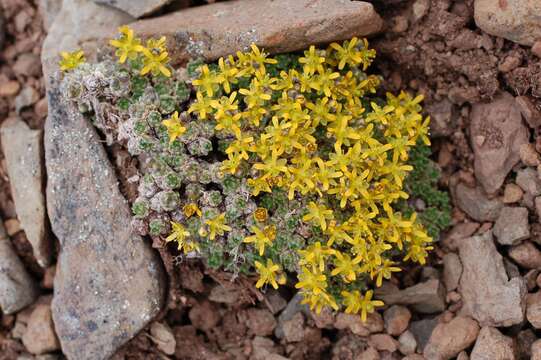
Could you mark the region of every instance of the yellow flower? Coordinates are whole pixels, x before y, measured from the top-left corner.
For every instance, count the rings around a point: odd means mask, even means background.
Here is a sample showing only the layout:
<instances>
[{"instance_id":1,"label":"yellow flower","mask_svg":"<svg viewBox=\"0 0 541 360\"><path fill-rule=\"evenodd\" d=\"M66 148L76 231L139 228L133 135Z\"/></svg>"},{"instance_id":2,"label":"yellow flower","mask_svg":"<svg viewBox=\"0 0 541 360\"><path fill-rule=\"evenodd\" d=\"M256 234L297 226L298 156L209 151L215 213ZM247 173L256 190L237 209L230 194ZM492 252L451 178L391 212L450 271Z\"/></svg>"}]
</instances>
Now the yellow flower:
<instances>
[{"instance_id":1,"label":"yellow flower","mask_svg":"<svg viewBox=\"0 0 541 360\"><path fill-rule=\"evenodd\" d=\"M377 300L372 300L373 292L372 290L367 291L363 297L358 290L351 291L353 292L343 291L341 294L344 298L343 302L346 307L345 312L351 314L356 313L360 313L362 322L365 322L367 318L367 314L374 312L375 308L383 306L385 304L381 301Z\"/></svg>"},{"instance_id":2,"label":"yellow flower","mask_svg":"<svg viewBox=\"0 0 541 360\"><path fill-rule=\"evenodd\" d=\"M311 270L306 267L301 267L301 270L298 275L298 281L295 287L304 291L317 295L324 293L327 286L326 276L322 273L318 271L313 269Z\"/></svg>"},{"instance_id":3,"label":"yellow flower","mask_svg":"<svg viewBox=\"0 0 541 360\"><path fill-rule=\"evenodd\" d=\"M154 52L160 53L166 51L166 44L165 46L166 41L166 37L162 36L161 38L157 39L157 40L152 38L148 39L146 43L146 47L149 51Z\"/></svg>"},{"instance_id":4,"label":"yellow flower","mask_svg":"<svg viewBox=\"0 0 541 360\"><path fill-rule=\"evenodd\" d=\"M335 261L335 269L332 270L331 275L335 276L340 274L345 278L346 282L356 281L356 274L360 271L360 267L354 262L348 254L344 254L336 250L334 254L336 258Z\"/></svg>"},{"instance_id":5,"label":"yellow flower","mask_svg":"<svg viewBox=\"0 0 541 360\"><path fill-rule=\"evenodd\" d=\"M179 116L177 111L175 111L170 118L162 121L162 123L167 129L169 138L169 142L170 144L174 142L178 137L185 133L186 129L182 124L179 119Z\"/></svg>"},{"instance_id":6,"label":"yellow flower","mask_svg":"<svg viewBox=\"0 0 541 360\"><path fill-rule=\"evenodd\" d=\"M225 224L225 213L221 213L212 219L206 220L204 224L208 225L209 231L209 238L210 240L214 240L216 236L217 235L221 236L222 235L227 231L231 231L231 227Z\"/></svg>"},{"instance_id":7,"label":"yellow flower","mask_svg":"<svg viewBox=\"0 0 541 360\"><path fill-rule=\"evenodd\" d=\"M218 89L218 84L222 83L223 79L223 75L219 75L214 71L210 71L208 65L204 65L200 67L201 74L199 78L192 81L192 84L198 88L202 88L206 92L206 96L212 97L214 95L214 91Z\"/></svg>"},{"instance_id":8,"label":"yellow flower","mask_svg":"<svg viewBox=\"0 0 541 360\"><path fill-rule=\"evenodd\" d=\"M249 228L254 235L246 237L243 241L245 243L254 243L254 245L258 250L261 257L264 253L266 245L271 245L274 239L275 235L274 236L261 230L256 226L253 226Z\"/></svg>"},{"instance_id":9,"label":"yellow flower","mask_svg":"<svg viewBox=\"0 0 541 360\"><path fill-rule=\"evenodd\" d=\"M304 51L304 57L299 58L299 62L303 65L303 71L307 74L311 75L317 72L321 73L325 70L323 70L323 65L322 65L325 61L325 57L320 55L316 49L314 45L311 45L308 51Z\"/></svg>"},{"instance_id":10,"label":"yellow flower","mask_svg":"<svg viewBox=\"0 0 541 360\"><path fill-rule=\"evenodd\" d=\"M268 218L268 212L266 208L259 207L255 210L254 215L254 219L259 222L265 222Z\"/></svg>"},{"instance_id":11,"label":"yellow flower","mask_svg":"<svg viewBox=\"0 0 541 360\"><path fill-rule=\"evenodd\" d=\"M301 219L306 222L309 221L316 224L320 226L324 232L327 228L327 220L330 220L334 218L333 211L324 206L325 205L317 204L315 202L311 201L308 205L308 210L309 210L308 214Z\"/></svg>"},{"instance_id":12,"label":"yellow flower","mask_svg":"<svg viewBox=\"0 0 541 360\"><path fill-rule=\"evenodd\" d=\"M279 265L273 263L272 259L267 259L266 265L258 261L255 261L255 266L259 275L259 279L256 284L256 288L260 288L269 283L274 289L277 289L279 284L282 285L286 283L285 274L281 273L281 269Z\"/></svg>"},{"instance_id":13,"label":"yellow flower","mask_svg":"<svg viewBox=\"0 0 541 360\"><path fill-rule=\"evenodd\" d=\"M171 222L172 230L171 234L164 240L167 242L176 241L178 245L178 250L180 251L182 250L186 254L195 250L199 250L199 247L197 243L187 240L191 235L185 228L182 224L175 222Z\"/></svg>"},{"instance_id":14,"label":"yellow flower","mask_svg":"<svg viewBox=\"0 0 541 360\"><path fill-rule=\"evenodd\" d=\"M207 115L212 113L214 111L214 107L217 101L207 96L204 96L202 92L197 92L196 95L197 100L192 104L188 110L188 113L197 112L200 119L207 119Z\"/></svg>"},{"instance_id":15,"label":"yellow flower","mask_svg":"<svg viewBox=\"0 0 541 360\"><path fill-rule=\"evenodd\" d=\"M189 218L195 214L199 217L203 216L202 215L202 213L196 203L187 203L183 208L183 214L188 218Z\"/></svg>"},{"instance_id":16,"label":"yellow flower","mask_svg":"<svg viewBox=\"0 0 541 360\"><path fill-rule=\"evenodd\" d=\"M383 262L381 266L371 273L371 278L372 278L377 275L376 280L376 286L378 287L382 286L383 277L384 278L388 280L391 278L393 272L399 272L402 270L398 267L394 266L391 265L395 264L390 260L386 259Z\"/></svg>"},{"instance_id":17,"label":"yellow flower","mask_svg":"<svg viewBox=\"0 0 541 360\"><path fill-rule=\"evenodd\" d=\"M72 52L66 52L64 51L60 53L62 58L59 62L60 70L63 71L68 71L77 68L78 66L86 61L83 50L77 50Z\"/></svg>"},{"instance_id":18,"label":"yellow flower","mask_svg":"<svg viewBox=\"0 0 541 360\"><path fill-rule=\"evenodd\" d=\"M110 45L111 45L117 49L115 53L118 58L118 63L124 63L128 58L132 60L136 58L137 54L143 50L140 39L134 37L134 31L125 25L118 28L120 35L119 39L114 39L109 41Z\"/></svg>"},{"instance_id":19,"label":"yellow flower","mask_svg":"<svg viewBox=\"0 0 541 360\"><path fill-rule=\"evenodd\" d=\"M143 64L144 65L140 73L144 75L150 72L152 75L157 76L161 74L167 77L171 77L171 72L166 65L170 60L166 51L158 52L152 51L146 48L143 48L142 51L144 55Z\"/></svg>"},{"instance_id":20,"label":"yellow flower","mask_svg":"<svg viewBox=\"0 0 541 360\"><path fill-rule=\"evenodd\" d=\"M304 250L299 250L299 254L302 256L299 262L300 265L309 265L313 268L318 268L322 273L325 269L325 259L334 252L328 247L324 246L323 247L319 241L312 244Z\"/></svg>"},{"instance_id":21,"label":"yellow flower","mask_svg":"<svg viewBox=\"0 0 541 360\"><path fill-rule=\"evenodd\" d=\"M336 302L335 298L331 295L325 292L321 292L316 295L309 292L301 291L303 298L301 301L302 304L308 304L311 310L315 310L318 315L324 307L329 306L334 310L338 310L340 308Z\"/></svg>"}]
</instances>

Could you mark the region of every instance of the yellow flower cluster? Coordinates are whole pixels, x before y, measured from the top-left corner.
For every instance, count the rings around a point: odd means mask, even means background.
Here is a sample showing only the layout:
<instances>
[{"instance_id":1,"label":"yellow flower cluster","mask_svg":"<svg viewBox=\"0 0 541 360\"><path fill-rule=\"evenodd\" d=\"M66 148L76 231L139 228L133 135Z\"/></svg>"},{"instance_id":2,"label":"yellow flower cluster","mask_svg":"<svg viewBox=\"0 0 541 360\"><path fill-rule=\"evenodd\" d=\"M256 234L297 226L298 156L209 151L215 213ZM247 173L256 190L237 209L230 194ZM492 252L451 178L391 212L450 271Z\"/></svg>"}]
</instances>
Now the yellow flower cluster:
<instances>
[{"instance_id":1,"label":"yellow flower cluster","mask_svg":"<svg viewBox=\"0 0 541 360\"><path fill-rule=\"evenodd\" d=\"M314 242L300 252L297 289L304 295L304 302L319 311L324 305L337 309L342 305L346 312L360 313L363 319L382 302L372 299L372 291L361 292L348 286L358 279L371 280L378 286L394 272L400 270L392 260L391 250L397 250L404 254L404 259L424 264L431 240L414 216L405 218L391 207L397 200L409 197L402 188L404 179L412 167L407 165L408 151L419 140L428 144L428 119L420 116L422 96L413 97L403 92L396 97L388 93L386 103L367 102L365 95L375 92L380 82L379 77L363 73L375 56L366 41L354 38L341 44L333 43L325 51L310 47L299 60L300 66L271 77L267 67L277 62L252 44L251 51L220 59L216 71L206 65L200 66L200 77L192 82L197 91L197 99L188 110L203 120L216 121L216 129L231 138L221 170L233 174L240 173L247 163L251 168L248 183L254 196L280 188L286 190L289 198L307 199L307 209L303 221L322 233L326 240ZM260 277L257 287L269 284L275 287L284 281L281 267L269 260L255 263ZM263 224L255 224L245 242L254 243L260 255L265 255L265 247L274 241L273 232L263 228ZM342 283L345 290L338 293L330 291L331 284Z\"/></svg>"}]
</instances>

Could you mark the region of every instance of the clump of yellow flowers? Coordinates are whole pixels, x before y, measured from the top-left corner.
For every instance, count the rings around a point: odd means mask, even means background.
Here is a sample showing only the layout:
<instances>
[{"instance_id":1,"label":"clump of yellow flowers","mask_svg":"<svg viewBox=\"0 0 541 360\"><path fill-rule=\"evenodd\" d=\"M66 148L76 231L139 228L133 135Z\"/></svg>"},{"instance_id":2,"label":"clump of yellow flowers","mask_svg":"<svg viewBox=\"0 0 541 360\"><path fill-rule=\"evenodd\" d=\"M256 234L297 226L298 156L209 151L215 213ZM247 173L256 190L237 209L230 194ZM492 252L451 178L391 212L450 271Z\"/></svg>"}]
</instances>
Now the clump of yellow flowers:
<instances>
[{"instance_id":1,"label":"clump of yellow flowers","mask_svg":"<svg viewBox=\"0 0 541 360\"><path fill-rule=\"evenodd\" d=\"M363 291L352 286L358 278L372 281L376 287L400 269L395 262L396 254L403 254L403 259L424 264L432 240L416 219L416 213L407 219L392 208L394 203L409 196L403 189L404 179L412 168L408 163L408 152L419 140L428 145L428 120L420 115L422 96L413 97L403 92L396 96L388 94L386 102L367 101L366 96L375 92L381 80L376 76L364 73L375 56L375 51L368 48L367 41L354 38L341 44L333 43L324 51L312 45L299 60L300 66L273 76L266 69L277 61L253 45L250 52L238 52L236 57L221 58L216 69L202 64L199 77L192 81L197 99L187 111L198 116L201 121L213 121L217 131L230 138L221 167L222 173L236 175L245 171L253 198L280 189L286 191L289 200L303 198L308 200L302 222L322 234L325 240L312 242L299 252L297 287L310 307L318 311L327 306L337 310L342 307L349 313L359 313L363 319L383 302L372 299L372 290ZM283 269L265 256L267 247L273 242L275 231L256 221L244 241L251 244L264 261L257 261L255 267L260 276L257 287L270 285L276 288L285 281ZM263 211L259 210L255 216L263 217ZM223 225L217 229L227 230Z\"/></svg>"},{"instance_id":2,"label":"clump of yellow flowers","mask_svg":"<svg viewBox=\"0 0 541 360\"><path fill-rule=\"evenodd\" d=\"M422 142L428 145L428 119L420 115L422 96L413 97L403 91L397 96L389 94L383 99L374 97L381 78L365 72L375 57L366 40L353 39L321 49L311 46L287 66L279 65L280 56L273 58L252 43L250 50L219 59L216 64L202 64L187 78L171 71L165 38L142 41L126 26L121 26L118 37L109 43L115 49L116 69L128 70L131 86L108 93L120 114L128 141L128 149L133 155L145 154L154 161L141 181L138 198L132 208L139 233L162 238L163 243L175 243L181 255L201 254L208 264L238 272L241 267L258 273L257 287L279 287L287 282L286 272L297 272L296 286L309 306L319 312L324 307L359 314L363 320L383 302L374 298L373 289L400 270L399 262L409 260L424 265L432 241L414 213L406 216L397 210L399 202L409 197L403 188L406 175L414 169L408 164L411 148ZM62 53L60 65L68 81L77 84L79 71L92 72L90 65L74 72L84 61L84 52Z\"/></svg>"}]
</instances>

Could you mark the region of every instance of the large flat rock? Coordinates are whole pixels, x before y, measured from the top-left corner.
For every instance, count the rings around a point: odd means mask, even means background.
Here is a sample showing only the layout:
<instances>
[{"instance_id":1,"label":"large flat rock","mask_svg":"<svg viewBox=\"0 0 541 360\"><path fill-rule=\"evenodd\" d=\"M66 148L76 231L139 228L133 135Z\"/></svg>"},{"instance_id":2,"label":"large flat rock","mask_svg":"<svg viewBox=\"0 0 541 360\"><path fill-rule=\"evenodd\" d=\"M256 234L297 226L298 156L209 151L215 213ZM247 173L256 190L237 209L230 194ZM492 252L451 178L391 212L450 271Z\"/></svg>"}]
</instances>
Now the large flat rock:
<instances>
[{"instance_id":1,"label":"large flat rock","mask_svg":"<svg viewBox=\"0 0 541 360\"><path fill-rule=\"evenodd\" d=\"M63 100L57 88L53 86L48 90L49 114L45 128L45 151L48 176L47 193L47 205L53 231L60 241L61 249L57 266L52 307L54 323L63 351L69 359L84 360L106 359L144 327L159 311L163 303L165 283L162 264L157 255L141 237L133 233L130 226L131 215L127 202L120 193L116 176L95 130L90 122Z\"/></svg>"},{"instance_id":2,"label":"large flat rock","mask_svg":"<svg viewBox=\"0 0 541 360\"><path fill-rule=\"evenodd\" d=\"M50 264L52 252L52 244L47 235L45 200L43 192L43 160L42 131L30 129L23 121L17 118L10 118L3 123L0 129L0 135L12 192L13 199L15 204L17 215L29 241L32 245L34 255L37 261L42 267L46 267Z\"/></svg>"},{"instance_id":3,"label":"large flat rock","mask_svg":"<svg viewBox=\"0 0 541 360\"><path fill-rule=\"evenodd\" d=\"M287 52L306 48L310 45L348 39L354 36L363 37L376 33L382 29L383 23L371 4L361 1L339 0L256 0L242 1L238 0L217 3L209 5L185 9L160 17L138 21L132 24L135 31L141 36L168 36L168 45L174 61L186 60L191 57L202 57L209 61L241 50L247 50L252 42L272 53Z\"/></svg>"}]
</instances>

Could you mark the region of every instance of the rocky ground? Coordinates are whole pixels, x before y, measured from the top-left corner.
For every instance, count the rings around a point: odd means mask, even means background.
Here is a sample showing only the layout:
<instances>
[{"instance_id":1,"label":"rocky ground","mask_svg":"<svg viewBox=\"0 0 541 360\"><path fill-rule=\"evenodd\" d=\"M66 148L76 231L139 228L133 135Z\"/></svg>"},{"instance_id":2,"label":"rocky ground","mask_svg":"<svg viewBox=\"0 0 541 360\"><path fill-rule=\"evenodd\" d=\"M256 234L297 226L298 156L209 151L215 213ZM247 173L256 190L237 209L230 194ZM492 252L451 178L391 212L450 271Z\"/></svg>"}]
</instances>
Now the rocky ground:
<instances>
[{"instance_id":1,"label":"rocky ground","mask_svg":"<svg viewBox=\"0 0 541 360\"><path fill-rule=\"evenodd\" d=\"M279 7L285 0L274 0L272 12L262 0L230 11L227 3L184 9L190 5L204 5L204 1L114 1L127 14L86 0L39 0L2 0L1 4L0 61L0 214L4 224L0 236L0 359L99 359L116 352L113 359L412 359L541 359L541 223L541 136L541 41L541 6L537 0L388 0L372 1L382 20L363 3L343 0L295 1L296 12L288 13ZM122 149L103 147L95 130L62 107L55 86L53 74L58 50L81 45L90 55L118 25L152 13L154 17L136 22L134 28L145 34L169 33L174 42L174 59L181 65L188 56L199 55L211 60L229 50L236 41L253 41L275 51L294 50L311 42L378 32L371 40L379 55L374 70L384 75L386 91L404 89L425 94L426 113L431 115L434 158L442 169L441 187L450 191L454 203L452 228L437 241L428 266L409 268L377 291L388 306L361 323L358 316L325 312L318 315L309 312L292 290L256 292L250 279L230 280L226 274L209 271L197 263L162 263L145 240L132 237L127 230L128 205L121 195L130 196L129 176L137 164ZM263 12L273 21L257 21ZM226 19L212 20L215 15L226 13ZM329 6L333 11L320 11L319 6ZM208 32L198 30L202 21ZM47 175L42 163L47 158ZM45 97L46 82L50 103Z\"/></svg>"}]
</instances>

